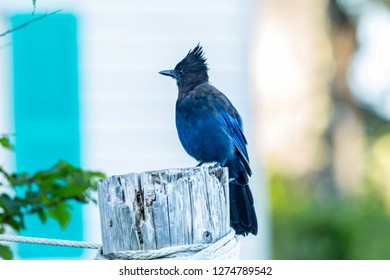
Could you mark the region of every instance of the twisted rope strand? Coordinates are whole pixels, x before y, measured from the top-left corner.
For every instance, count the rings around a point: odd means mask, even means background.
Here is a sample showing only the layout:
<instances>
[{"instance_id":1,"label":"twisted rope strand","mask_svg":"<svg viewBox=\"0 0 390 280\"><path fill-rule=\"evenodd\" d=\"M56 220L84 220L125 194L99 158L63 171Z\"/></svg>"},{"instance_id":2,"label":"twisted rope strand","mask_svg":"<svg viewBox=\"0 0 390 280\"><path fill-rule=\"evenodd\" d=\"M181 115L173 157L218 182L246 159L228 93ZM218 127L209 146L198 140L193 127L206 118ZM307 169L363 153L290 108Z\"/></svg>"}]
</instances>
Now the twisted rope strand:
<instances>
[{"instance_id":1,"label":"twisted rope strand","mask_svg":"<svg viewBox=\"0 0 390 280\"><path fill-rule=\"evenodd\" d=\"M0 241L7 242L11 242L24 243L35 244L50 245L57 246L72 247L81 248L94 249L98 249L102 246L99 244L79 241L63 240L56 239L42 238L25 237L12 235L2 235L4 234L0 235Z\"/></svg>"},{"instance_id":2,"label":"twisted rope strand","mask_svg":"<svg viewBox=\"0 0 390 280\"><path fill-rule=\"evenodd\" d=\"M122 251L103 255L101 250L99 250L95 258L100 260L111 259L134 260L168 259L179 259L183 260L188 259L196 260L219 259L238 259L239 249L239 242L238 237L235 236L235 232L232 228L226 235L214 243L206 244L193 244L169 247L167 247L155 250L142 250Z\"/></svg>"},{"instance_id":3,"label":"twisted rope strand","mask_svg":"<svg viewBox=\"0 0 390 280\"><path fill-rule=\"evenodd\" d=\"M168 259L191 259L195 260L222 259L237 259L239 252L239 241L233 229L231 229L228 234L218 240L214 243L206 244L193 244L169 247L167 247L155 250L140 250L124 251L103 255L102 251L102 247L100 244L78 241L65 240L42 238L25 237L12 235L0 235L0 242L13 242L35 244L70 247L93 249L98 249L95 259L103 260L112 259L135 260Z\"/></svg>"}]
</instances>

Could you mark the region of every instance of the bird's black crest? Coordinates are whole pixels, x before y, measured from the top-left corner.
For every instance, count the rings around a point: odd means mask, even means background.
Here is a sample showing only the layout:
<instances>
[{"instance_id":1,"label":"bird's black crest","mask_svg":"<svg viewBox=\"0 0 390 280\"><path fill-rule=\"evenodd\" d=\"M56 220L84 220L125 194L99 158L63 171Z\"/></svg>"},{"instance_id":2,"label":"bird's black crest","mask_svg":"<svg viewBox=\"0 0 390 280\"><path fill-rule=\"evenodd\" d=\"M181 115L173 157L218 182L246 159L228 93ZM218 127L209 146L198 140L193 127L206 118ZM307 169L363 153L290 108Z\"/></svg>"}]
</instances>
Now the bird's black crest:
<instances>
[{"instance_id":1,"label":"bird's black crest","mask_svg":"<svg viewBox=\"0 0 390 280\"><path fill-rule=\"evenodd\" d=\"M176 65L175 69L184 69L189 70L194 73L197 72L207 72L208 69L205 56L202 48L199 43L194 49L189 51L186 57Z\"/></svg>"}]
</instances>

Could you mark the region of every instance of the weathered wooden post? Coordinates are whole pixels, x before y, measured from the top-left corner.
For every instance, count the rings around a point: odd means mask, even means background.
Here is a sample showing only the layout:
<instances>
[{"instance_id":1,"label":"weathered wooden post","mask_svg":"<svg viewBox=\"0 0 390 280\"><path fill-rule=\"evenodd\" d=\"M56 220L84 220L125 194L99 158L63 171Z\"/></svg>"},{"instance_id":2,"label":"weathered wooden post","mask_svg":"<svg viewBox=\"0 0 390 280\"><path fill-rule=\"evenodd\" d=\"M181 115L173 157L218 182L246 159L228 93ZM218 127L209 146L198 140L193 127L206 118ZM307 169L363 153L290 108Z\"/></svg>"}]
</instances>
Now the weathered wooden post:
<instances>
[{"instance_id":1,"label":"weathered wooden post","mask_svg":"<svg viewBox=\"0 0 390 280\"><path fill-rule=\"evenodd\" d=\"M236 239L230 228L229 205L228 172L226 168L211 166L204 166L195 168L162 170L114 176L100 180L98 185L99 207L101 220L102 240L102 255L106 258L117 258L118 254L136 252L159 252L156 258L165 258L164 254L172 254L168 249L186 251L185 246L191 246L187 251L196 248L204 248L230 234L231 238L237 243ZM230 244L230 250L236 249L229 258L238 258L238 244ZM209 258L226 258L215 252L215 256ZM137 255L133 256L123 258L137 258ZM192 257L182 252L188 258ZM181 258L179 253L175 258Z\"/></svg>"}]
</instances>

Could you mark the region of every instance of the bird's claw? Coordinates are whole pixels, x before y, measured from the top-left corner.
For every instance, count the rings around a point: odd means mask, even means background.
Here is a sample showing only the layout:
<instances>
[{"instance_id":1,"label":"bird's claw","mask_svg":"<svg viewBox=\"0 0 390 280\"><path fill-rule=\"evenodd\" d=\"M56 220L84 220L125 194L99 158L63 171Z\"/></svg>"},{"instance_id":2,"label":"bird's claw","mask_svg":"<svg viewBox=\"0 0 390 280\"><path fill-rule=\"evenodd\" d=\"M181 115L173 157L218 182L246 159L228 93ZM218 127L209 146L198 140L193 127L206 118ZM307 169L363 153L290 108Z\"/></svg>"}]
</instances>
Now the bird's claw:
<instances>
[{"instance_id":1,"label":"bird's claw","mask_svg":"<svg viewBox=\"0 0 390 280\"><path fill-rule=\"evenodd\" d=\"M206 165L208 167L213 168L217 168L221 166L220 163L216 162L209 162L211 163L206 163ZM199 164L195 166L198 167L199 167L203 165L204 163L205 165L205 162L203 161L202 161L198 163Z\"/></svg>"}]
</instances>

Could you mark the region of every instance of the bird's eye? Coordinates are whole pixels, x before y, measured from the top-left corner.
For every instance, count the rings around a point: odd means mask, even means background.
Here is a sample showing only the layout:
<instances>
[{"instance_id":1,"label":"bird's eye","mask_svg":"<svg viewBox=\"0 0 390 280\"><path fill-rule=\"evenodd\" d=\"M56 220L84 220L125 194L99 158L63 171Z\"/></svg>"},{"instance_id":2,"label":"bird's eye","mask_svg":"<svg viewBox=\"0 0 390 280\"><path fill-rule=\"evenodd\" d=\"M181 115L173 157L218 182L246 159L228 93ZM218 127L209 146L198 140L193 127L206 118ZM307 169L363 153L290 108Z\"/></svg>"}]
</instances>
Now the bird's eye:
<instances>
[{"instance_id":1,"label":"bird's eye","mask_svg":"<svg viewBox=\"0 0 390 280\"><path fill-rule=\"evenodd\" d=\"M179 71L179 75L182 76L183 76L184 72L181 68Z\"/></svg>"}]
</instances>

